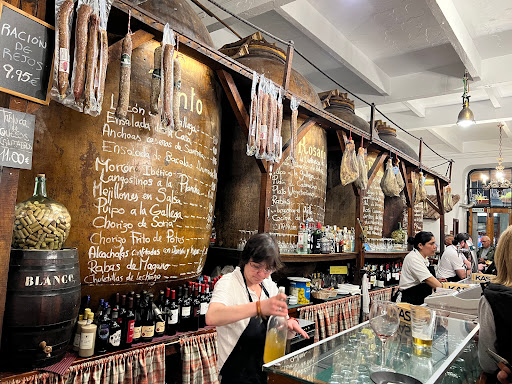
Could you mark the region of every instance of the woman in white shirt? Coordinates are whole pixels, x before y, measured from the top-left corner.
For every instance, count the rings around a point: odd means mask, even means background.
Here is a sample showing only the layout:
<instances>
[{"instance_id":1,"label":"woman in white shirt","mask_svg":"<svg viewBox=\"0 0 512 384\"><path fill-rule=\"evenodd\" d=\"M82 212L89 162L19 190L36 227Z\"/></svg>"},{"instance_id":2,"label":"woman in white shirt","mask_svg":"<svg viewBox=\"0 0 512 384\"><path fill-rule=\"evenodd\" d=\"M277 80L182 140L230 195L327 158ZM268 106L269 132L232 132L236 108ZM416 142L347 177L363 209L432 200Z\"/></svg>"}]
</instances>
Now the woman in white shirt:
<instances>
[{"instance_id":1,"label":"woman in white shirt","mask_svg":"<svg viewBox=\"0 0 512 384\"><path fill-rule=\"evenodd\" d=\"M401 301L416 305L420 305L424 303L424 299L433 292L431 290L443 286L434 276L433 268L429 266L428 256L434 256L436 249L436 245L434 235L430 232L421 231L417 233L415 237L410 237L407 242L413 245L413 249L405 258L403 264L399 282L399 286L402 293Z\"/></svg>"},{"instance_id":2,"label":"woman in white shirt","mask_svg":"<svg viewBox=\"0 0 512 384\"><path fill-rule=\"evenodd\" d=\"M218 359L218 367L222 384L267 383L266 374L262 372L263 356L267 324L267 317L271 315L288 316L288 311L285 294L279 294L277 286L270 277L271 273L282 266L278 247L274 239L267 232L253 236L248 240L240 258L239 266L231 273L226 274L216 283L206 317L206 324L216 326L217 331ZM288 323L288 328L299 333L306 338L310 337L301 329L296 320L289 318Z\"/></svg>"}]
</instances>

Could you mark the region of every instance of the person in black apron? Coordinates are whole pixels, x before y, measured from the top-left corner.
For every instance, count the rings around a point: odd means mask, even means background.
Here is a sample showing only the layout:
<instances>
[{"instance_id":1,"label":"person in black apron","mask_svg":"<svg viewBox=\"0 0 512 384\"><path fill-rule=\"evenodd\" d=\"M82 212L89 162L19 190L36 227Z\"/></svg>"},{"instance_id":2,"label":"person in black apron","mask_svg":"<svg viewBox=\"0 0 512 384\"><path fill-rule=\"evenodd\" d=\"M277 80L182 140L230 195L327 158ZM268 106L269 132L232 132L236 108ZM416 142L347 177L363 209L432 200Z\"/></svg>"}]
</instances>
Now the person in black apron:
<instances>
[{"instance_id":1,"label":"person in black apron","mask_svg":"<svg viewBox=\"0 0 512 384\"><path fill-rule=\"evenodd\" d=\"M282 266L278 247L274 239L268 234L263 233L252 236L248 241L241 255L239 266L233 272L222 277L215 286L212 297L206 317L206 323L217 327L217 338L221 383L226 384L258 384L267 382L266 374L262 370L264 349L267 327L267 319L269 315L288 316L285 294L279 294L276 284L269 278L271 273ZM288 324L289 329L300 333L307 339L307 334L302 330L296 321L289 319ZM241 331L243 324L249 319L247 326ZM231 351L227 355L226 350Z\"/></svg>"},{"instance_id":2,"label":"person in black apron","mask_svg":"<svg viewBox=\"0 0 512 384\"><path fill-rule=\"evenodd\" d=\"M437 248L433 234L429 232L422 231L417 233L414 238L410 237L408 243L413 245L414 249L406 256L404 260L400 277L399 286L402 293L401 302L405 302L416 305L420 305L424 303L424 299L433 292L431 290L443 286L434 276L434 268L428 264L428 257L434 256Z\"/></svg>"}]
</instances>

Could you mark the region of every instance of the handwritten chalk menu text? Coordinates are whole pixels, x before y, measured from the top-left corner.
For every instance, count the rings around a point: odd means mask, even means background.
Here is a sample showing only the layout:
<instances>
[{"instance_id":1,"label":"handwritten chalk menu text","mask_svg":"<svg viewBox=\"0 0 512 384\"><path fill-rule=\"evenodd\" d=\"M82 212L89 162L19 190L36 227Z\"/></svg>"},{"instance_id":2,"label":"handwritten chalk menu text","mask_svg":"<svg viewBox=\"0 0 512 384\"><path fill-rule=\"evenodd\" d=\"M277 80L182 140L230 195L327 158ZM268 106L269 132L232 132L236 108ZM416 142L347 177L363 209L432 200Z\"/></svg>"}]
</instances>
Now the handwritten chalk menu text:
<instances>
[{"instance_id":1,"label":"handwritten chalk menu text","mask_svg":"<svg viewBox=\"0 0 512 384\"><path fill-rule=\"evenodd\" d=\"M307 219L324 224L327 175L327 164L326 137L323 129L314 126L297 145L296 163L292 165L289 156L272 174L272 190L269 217L270 225L270 232L296 234L298 233L300 223L305 223Z\"/></svg>"},{"instance_id":2,"label":"handwritten chalk menu text","mask_svg":"<svg viewBox=\"0 0 512 384\"><path fill-rule=\"evenodd\" d=\"M48 24L28 14L9 4L0 1L0 50L1 54L0 69L0 90L38 103L47 105L49 101L49 88L51 83L52 67L54 48L54 28Z\"/></svg>"},{"instance_id":3,"label":"handwritten chalk menu text","mask_svg":"<svg viewBox=\"0 0 512 384\"><path fill-rule=\"evenodd\" d=\"M34 133L35 116L30 114L24 113L2 108L0 108L0 166L4 166L22 169L31 169L32 165L32 157Z\"/></svg>"},{"instance_id":4,"label":"handwritten chalk menu text","mask_svg":"<svg viewBox=\"0 0 512 384\"><path fill-rule=\"evenodd\" d=\"M21 171L18 196L22 200L32 194L33 177L36 172L46 172L48 196L64 204L70 213L72 220L70 234L64 246L78 248L82 286L121 284L132 285L193 278L202 272L210 239L217 186L221 112L220 108L222 89L215 79L215 72L203 64L181 53L179 59L182 64L178 130L161 128L159 116L150 114L150 88L148 84L153 66L154 49L161 43L151 40L133 50L129 106L126 120L115 117L119 90L119 61L113 61L108 67L102 111L97 117L86 116L59 103L53 103L36 111L36 126L32 172Z\"/></svg>"},{"instance_id":5,"label":"handwritten chalk menu text","mask_svg":"<svg viewBox=\"0 0 512 384\"><path fill-rule=\"evenodd\" d=\"M366 191L363 197L363 223L367 228L367 238L382 238L384 209L384 195L380 186L381 180L384 174L383 167L381 166L371 184Z\"/></svg>"}]
</instances>

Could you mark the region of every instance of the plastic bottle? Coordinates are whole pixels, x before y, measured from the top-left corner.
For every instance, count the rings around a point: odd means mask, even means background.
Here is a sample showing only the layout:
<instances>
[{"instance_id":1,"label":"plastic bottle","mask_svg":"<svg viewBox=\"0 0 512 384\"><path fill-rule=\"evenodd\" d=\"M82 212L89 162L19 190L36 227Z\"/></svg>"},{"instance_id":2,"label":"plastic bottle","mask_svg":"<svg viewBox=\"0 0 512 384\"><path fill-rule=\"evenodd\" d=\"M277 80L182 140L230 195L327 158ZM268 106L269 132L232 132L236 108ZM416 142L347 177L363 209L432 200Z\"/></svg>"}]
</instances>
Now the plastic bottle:
<instances>
[{"instance_id":1,"label":"plastic bottle","mask_svg":"<svg viewBox=\"0 0 512 384\"><path fill-rule=\"evenodd\" d=\"M288 331L287 320L285 316L271 316L268 322L263 360L265 364L285 355L285 351ZM285 290L284 287L279 287L279 292L284 294ZM286 304L283 300L283 305L287 305Z\"/></svg>"}]
</instances>

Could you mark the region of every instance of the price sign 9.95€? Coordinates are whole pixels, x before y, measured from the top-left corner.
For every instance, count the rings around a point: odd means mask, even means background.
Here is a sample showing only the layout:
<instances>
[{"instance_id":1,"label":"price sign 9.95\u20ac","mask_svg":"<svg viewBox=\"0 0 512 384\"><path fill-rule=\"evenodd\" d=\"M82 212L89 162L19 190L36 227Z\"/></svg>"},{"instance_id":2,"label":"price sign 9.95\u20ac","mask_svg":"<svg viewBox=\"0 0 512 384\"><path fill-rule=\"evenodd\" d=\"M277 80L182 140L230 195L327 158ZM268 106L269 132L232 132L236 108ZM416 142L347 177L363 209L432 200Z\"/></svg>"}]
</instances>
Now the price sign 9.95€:
<instances>
[{"instance_id":1,"label":"price sign 9.95\u20ac","mask_svg":"<svg viewBox=\"0 0 512 384\"><path fill-rule=\"evenodd\" d=\"M49 90L51 86L53 56L54 52L54 28L48 24L0 0L0 90L7 93L24 98L31 101L47 105L49 101Z\"/></svg>"}]
</instances>

